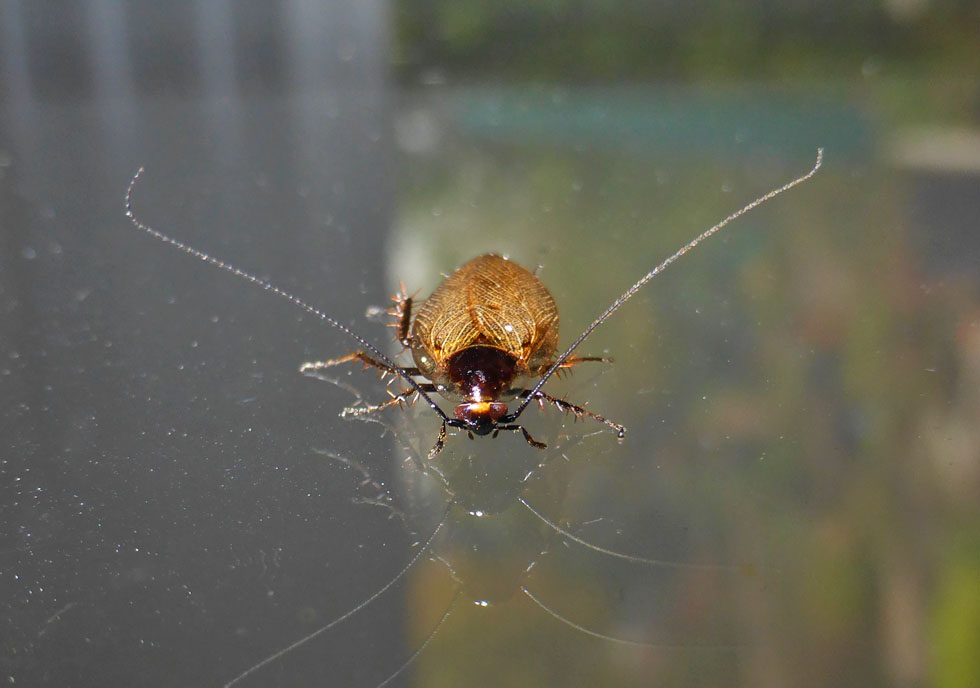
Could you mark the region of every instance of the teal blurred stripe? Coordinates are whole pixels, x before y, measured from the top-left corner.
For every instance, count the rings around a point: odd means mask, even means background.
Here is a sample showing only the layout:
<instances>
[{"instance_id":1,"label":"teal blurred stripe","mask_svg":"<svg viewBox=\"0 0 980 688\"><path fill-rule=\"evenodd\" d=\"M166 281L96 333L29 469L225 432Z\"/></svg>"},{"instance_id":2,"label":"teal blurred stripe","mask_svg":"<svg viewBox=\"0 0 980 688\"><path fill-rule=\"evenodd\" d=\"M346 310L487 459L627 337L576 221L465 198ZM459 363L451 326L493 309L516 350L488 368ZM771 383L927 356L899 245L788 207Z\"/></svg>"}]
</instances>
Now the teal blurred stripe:
<instances>
[{"instance_id":1,"label":"teal blurred stripe","mask_svg":"<svg viewBox=\"0 0 980 688\"><path fill-rule=\"evenodd\" d=\"M875 147L872 123L853 105L815 96L800 97L750 89L723 89L713 92L691 89L645 86L638 88L463 88L449 94L450 118L463 134L502 143L536 142L551 146L666 154L676 156L744 157L747 152L765 151L794 158L822 146L851 162L869 160Z\"/></svg>"}]
</instances>

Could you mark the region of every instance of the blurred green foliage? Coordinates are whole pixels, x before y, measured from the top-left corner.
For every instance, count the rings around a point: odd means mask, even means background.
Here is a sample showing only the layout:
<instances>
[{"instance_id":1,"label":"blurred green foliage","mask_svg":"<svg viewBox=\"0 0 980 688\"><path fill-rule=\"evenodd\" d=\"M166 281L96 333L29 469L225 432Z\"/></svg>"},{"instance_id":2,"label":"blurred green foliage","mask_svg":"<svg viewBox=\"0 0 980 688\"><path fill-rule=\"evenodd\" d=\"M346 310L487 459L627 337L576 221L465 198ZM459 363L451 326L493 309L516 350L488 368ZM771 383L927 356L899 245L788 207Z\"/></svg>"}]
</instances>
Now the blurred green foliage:
<instances>
[{"instance_id":1,"label":"blurred green foliage","mask_svg":"<svg viewBox=\"0 0 980 688\"><path fill-rule=\"evenodd\" d=\"M582 81L715 78L741 79L748 73L760 79L807 76L823 78L849 77L859 70L895 69L905 72L922 72L942 68L948 76L973 74L980 59L977 4L969 0L849 1L806 2L717 0L705 3L590 0L476 0L466 3L432 0L409 0L396 4L397 59L407 73L436 66L451 73L479 77Z\"/></svg>"},{"instance_id":2,"label":"blurred green foliage","mask_svg":"<svg viewBox=\"0 0 980 688\"><path fill-rule=\"evenodd\" d=\"M611 685L980 686L980 415L980 290L976 271L956 271L951 258L927 266L920 247L965 235L939 225L930 237L916 219L956 200L960 186L950 185L939 203L923 201L924 176L895 166L891 147L904 124L924 123L976 128L980 110L980 7L969 1L803 2L413 2L398 4L396 56L404 83L425 85L412 104L432 116L438 142L405 165L402 210L392 252L401 259L398 275L425 294L433 276L485 251L497 251L541 270L560 307L565 342L657 261L748 200L804 170L817 144L828 147L827 164L815 180L744 218L655 281L589 338L587 354L613 354L617 365L600 372L579 370L563 388L631 429L622 449L603 436L570 432L565 460L582 462L563 517L615 522L630 551L758 567L673 576L659 570L641 575L656 581L650 600L619 599L638 580L601 563L539 564L535 582L585 627L608 630L619 608L627 631L667 642L738 645L735 655L599 647L568 630L554 643L554 620L527 604L496 615L492 624L461 614L436 645L452 648L419 660L426 685L461 685L475 675L501 677L498 685ZM951 168L929 181L976 179ZM487 652L472 663L474 645Z\"/></svg>"},{"instance_id":3,"label":"blurred green foliage","mask_svg":"<svg viewBox=\"0 0 980 688\"><path fill-rule=\"evenodd\" d=\"M653 638L664 632L668 643L745 645L748 658L681 650L639 655L621 665L614 650L561 630L540 610L524 604L485 616L458 614L434 644L444 650L419 660L427 685L458 685L487 661L479 675L507 676L500 685L521 685L531 671L544 672L539 685L649 685L650 675L674 685L754 685L753 676L805 686L901 684L915 675L940 685L971 686L979 677L974 656L980 511L974 477L958 483L944 465L951 457L945 434L976 410L968 379L973 343L957 343L956 331L977 326L977 290L970 281L952 281L929 293L906 231L907 181L879 168L873 173L832 156L818 178L745 218L661 276L589 339L588 353L612 353L617 364L601 374L580 370L572 377L593 382L558 387L630 427L627 444L618 448L603 432L562 450L563 456L578 457L585 484L607 486L564 515L617 514L633 538L681 522L682 557L761 566L758 582L720 570L697 576L644 572L676 609L651 618ZM557 296L566 342L617 294L664 256L750 198L806 168L760 173L697 159L654 158L627 153L454 142L451 154L411 167L403 216L407 244L426 247L426 260L444 270L486 250L506 252L525 265L543 264L542 278ZM625 575L581 556L568 566L539 564L536 582L562 610L591 628L605 629L617 604L616 583ZM980 432L966 429L956 468L976 476ZM487 654L478 662L465 654L477 636ZM711 608L692 628L689 609ZM973 548L944 542L953 531ZM760 648L775 648L776 657L756 657ZM537 633L516 633L514 623ZM498 451L513 449L503 437Z\"/></svg>"}]
</instances>

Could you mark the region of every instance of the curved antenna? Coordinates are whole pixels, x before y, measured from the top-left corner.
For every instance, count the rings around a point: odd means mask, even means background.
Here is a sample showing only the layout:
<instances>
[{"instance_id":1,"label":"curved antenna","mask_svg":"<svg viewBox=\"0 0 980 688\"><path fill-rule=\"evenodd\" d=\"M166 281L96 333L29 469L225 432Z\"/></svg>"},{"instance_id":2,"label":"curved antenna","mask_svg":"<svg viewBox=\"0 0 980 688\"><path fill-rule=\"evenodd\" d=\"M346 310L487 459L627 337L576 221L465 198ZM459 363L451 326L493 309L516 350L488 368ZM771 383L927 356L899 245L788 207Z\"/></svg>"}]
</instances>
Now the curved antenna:
<instances>
[{"instance_id":1,"label":"curved antenna","mask_svg":"<svg viewBox=\"0 0 980 688\"><path fill-rule=\"evenodd\" d=\"M386 592L402 578L422 556L428 549L446 522L452 503L450 502L447 506L439 523L425 542L407 564L391 579L374 593L356 605L350 610L289 645L275 652L239 674L225 684L223 688L229 688L245 679L266 666L306 644L357 613L370 604Z\"/></svg>"},{"instance_id":2,"label":"curved antenna","mask_svg":"<svg viewBox=\"0 0 980 688\"><path fill-rule=\"evenodd\" d=\"M396 364L376 347L344 325L295 296L254 275L244 271L232 265L187 245L143 223L135 217L131 202L132 193L136 183L145 170L141 166L129 182L125 197L125 213L134 226L155 238L207 263L211 264L277 295L282 297L347 335L399 374L428 404L446 423L450 420L446 414L422 388L419 383L408 375Z\"/></svg>"},{"instance_id":3,"label":"curved antenna","mask_svg":"<svg viewBox=\"0 0 980 688\"><path fill-rule=\"evenodd\" d=\"M519 417L550 377L564 364L579 345L600 325L604 322L642 287L654 277L686 253L736 219L769 200L811 178L820 168L823 158L823 148L818 148L816 160L811 170L805 174L771 191L749 203L695 238L662 262L633 285L590 325L552 365L540 379L525 399L508 418L508 423ZM623 437L626 431L620 431L619 437Z\"/></svg>"}]
</instances>

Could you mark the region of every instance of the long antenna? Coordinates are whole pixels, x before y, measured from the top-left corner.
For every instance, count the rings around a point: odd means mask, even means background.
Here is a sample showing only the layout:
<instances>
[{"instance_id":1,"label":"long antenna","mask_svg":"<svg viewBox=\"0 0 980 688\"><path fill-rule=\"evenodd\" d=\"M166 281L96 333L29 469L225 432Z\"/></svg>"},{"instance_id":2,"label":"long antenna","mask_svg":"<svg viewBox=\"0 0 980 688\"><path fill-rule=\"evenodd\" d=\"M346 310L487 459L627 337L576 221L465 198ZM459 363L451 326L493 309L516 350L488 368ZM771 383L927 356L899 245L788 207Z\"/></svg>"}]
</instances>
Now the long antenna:
<instances>
[{"instance_id":1,"label":"long antenna","mask_svg":"<svg viewBox=\"0 0 980 688\"><path fill-rule=\"evenodd\" d=\"M295 296L252 274L244 271L230 264L191 247L143 223L135 217L131 204L132 193L136 183L145 170L141 166L129 182L125 197L125 209L126 215L134 226L157 239L209 264L213 265L286 299L352 338L408 382L411 386L446 423L450 420L446 414L422 388L415 380L376 347L344 325Z\"/></svg>"},{"instance_id":2,"label":"long antenna","mask_svg":"<svg viewBox=\"0 0 980 688\"><path fill-rule=\"evenodd\" d=\"M550 367L510 417L509 420L515 420L535 397L546 382L569 358L575 350L597 327L603 323L619 308L650 280L686 253L733 221L750 211L784 192L811 178L821 168L824 149L818 147L816 160L811 170L805 174L769 192L746 205L692 240L658 265L643 277L612 303L613 304L593 322ZM621 438L624 432L620 432Z\"/></svg>"}]
</instances>

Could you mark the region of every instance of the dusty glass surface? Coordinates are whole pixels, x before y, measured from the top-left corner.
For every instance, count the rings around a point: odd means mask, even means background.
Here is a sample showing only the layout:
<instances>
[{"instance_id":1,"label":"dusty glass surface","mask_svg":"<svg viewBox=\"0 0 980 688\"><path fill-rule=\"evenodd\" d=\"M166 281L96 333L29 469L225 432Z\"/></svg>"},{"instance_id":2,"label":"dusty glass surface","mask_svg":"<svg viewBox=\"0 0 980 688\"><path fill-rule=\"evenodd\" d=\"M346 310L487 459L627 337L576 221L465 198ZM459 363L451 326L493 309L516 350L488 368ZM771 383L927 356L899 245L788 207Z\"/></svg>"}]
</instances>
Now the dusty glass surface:
<instances>
[{"instance_id":1,"label":"dusty glass surface","mask_svg":"<svg viewBox=\"0 0 980 688\"><path fill-rule=\"evenodd\" d=\"M619 13L602 4L296 3L80 3L53 10L27 2L0 4L0 609L0 679L11 685L380 685L433 686L976 685L980 619L980 439L978 435L980 136L977 131L976 39L962 9L903 3L861 7L706 6L696 11L636 3ZM598 423L531 407L520 420L548 449L534 450L516 432L472 441L455 431L433 464L425 458L438 433L438 418L421 404L360 419L338 417L343 407L387 399L383 382L353 366L304 377L300 363L342 355L357 345L295 305L139 233L123 216L123 192L139 165L147 168L132 197L140 220L306 300L394 355L399 349L379 315L400 283L421 299L465 259L493 250L537 271L559 304L563 347L632 283L691 238L748 201L809 170L819 145L827 152L817 177L744 217L660 275L586 341L579 353L614 357L613 364L584 364L546 390L628 426L624 442Z\"/></svg>"}]
</instances>

